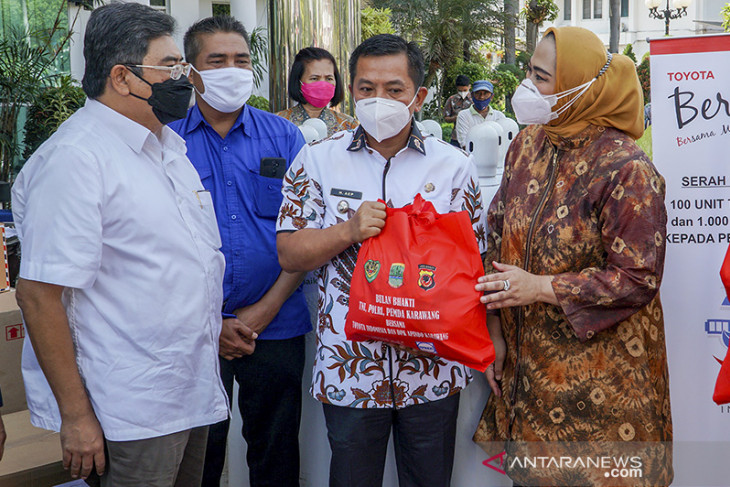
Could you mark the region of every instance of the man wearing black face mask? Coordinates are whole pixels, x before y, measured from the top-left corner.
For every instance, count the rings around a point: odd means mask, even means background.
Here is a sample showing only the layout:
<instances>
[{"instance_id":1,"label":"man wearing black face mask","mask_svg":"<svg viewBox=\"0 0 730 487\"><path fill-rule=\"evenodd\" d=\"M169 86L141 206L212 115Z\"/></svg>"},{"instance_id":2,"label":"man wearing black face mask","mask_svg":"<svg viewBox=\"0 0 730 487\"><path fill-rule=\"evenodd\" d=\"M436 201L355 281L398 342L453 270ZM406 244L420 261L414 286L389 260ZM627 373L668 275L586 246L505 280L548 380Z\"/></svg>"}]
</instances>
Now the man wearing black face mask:
<instances>
[{"instance_id":1,"label":"man wearing black face mask","mask_svg":"<svg viewBox=\"0 0 730 487\"><path fill-rule=\"evenodd\" d=\"M60 431L64 465L73 478L87 478L94 470L101 476L101 486L127 487L149 485L164 487L200 485L208 425L226 419L228 409L218 370L217 343L221 328L223 259L211 198L185 154L185 142L164 124L183 116L193 90L185 75L190 72L172 38L174 19L138 3L113 3L94 10L87 25L84 42L86 69L82 85L89 99L26 163L13 188L13 211L24 253L16 292L33 349L26 347L23 372L33 424Z\"/></svg>"}]
</instances>

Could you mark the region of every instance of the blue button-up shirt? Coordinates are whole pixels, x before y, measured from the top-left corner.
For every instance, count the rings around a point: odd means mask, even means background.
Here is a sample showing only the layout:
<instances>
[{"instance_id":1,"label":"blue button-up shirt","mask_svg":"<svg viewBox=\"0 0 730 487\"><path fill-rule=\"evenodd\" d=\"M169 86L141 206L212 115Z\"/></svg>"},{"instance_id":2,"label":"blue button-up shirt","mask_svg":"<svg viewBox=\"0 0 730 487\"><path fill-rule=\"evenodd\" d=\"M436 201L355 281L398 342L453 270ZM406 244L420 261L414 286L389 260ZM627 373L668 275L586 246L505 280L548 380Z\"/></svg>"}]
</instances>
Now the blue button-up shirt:
<instances>
[{"instance_id":1,"label":"blue button-up shirt","mask_svg":"<svg viewBox=\"0 0 730 487\"><path fill-rule=\"evenodd\" d=\"M196 105L189 110L186 118L168 125L186 140L188 157L198 171L204 187L211 193L220 231L226 264L223 286L224 294L224 313L232 313L235 309L258 302L275 282L281 271L277 258L275 224L282 198L280 180L259 175L261 158L283 157L289 166L305 142L298 128L285 119L246 105L226 137L222 139L204 118ZM312 328L301 285L284 304L277 315L258 339L285 339L303 335Z\"/></svg>"}]
</instances>

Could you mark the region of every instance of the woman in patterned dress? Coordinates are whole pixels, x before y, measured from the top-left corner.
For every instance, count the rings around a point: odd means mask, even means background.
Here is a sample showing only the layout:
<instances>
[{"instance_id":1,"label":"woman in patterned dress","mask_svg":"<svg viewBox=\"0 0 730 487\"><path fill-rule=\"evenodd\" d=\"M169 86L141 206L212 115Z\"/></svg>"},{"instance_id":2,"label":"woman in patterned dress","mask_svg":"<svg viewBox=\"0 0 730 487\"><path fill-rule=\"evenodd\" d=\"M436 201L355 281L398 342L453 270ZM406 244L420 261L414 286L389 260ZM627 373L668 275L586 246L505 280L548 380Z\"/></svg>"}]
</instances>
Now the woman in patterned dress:
<instances>
[{"instance_id":1,"label":"woman in patterned dress","mask_svg":"<svg viewBox=\"0 0 730 487\"><path fill-rule=\"evenodd\" d=\"M508 154L502 183L488 210L488 252L485 261L486 274L476 289L489 292L481 299L488 305L490 333L500 354L486 373L492 391L473 439L492 455L505 451L503 467L516 483L527 485L669 485L673 477L671 462L672 429L663 315L658 292L665 255L666 216L663 178L635 142L643 133L642 93L634 65L624 55L609 55L599 37L584 28L550 28L537 47L526 74L541 96L565 93L540 122L533 105L522 105L517 92L512 100L519 120L521 107L533 124L518 134ZM630 459L629 467L641 470L641 478L617 478L612 469L588 461L607 456L610 463ZM524 461L539 456L561 460L534 465Z\"/></svg>"},{"instance_id":2,"label":"woman in patterned dress","mask_svg":"<svg viewBox=\"0 0 730 487\"><path fill-rule=\"evenodd\" d=\"M276 114L299 126L311 118L318 118L324 121L327 127L327 137L337 132L357 127L358 123L355 119L345 114L330 108L336 106L343 100L344 90L341 78L334 57L327 50L314 47L308 47L298 51L291 69L288 86L288 91L290 98L299 104Z\"/></svg>"}]
</instances>

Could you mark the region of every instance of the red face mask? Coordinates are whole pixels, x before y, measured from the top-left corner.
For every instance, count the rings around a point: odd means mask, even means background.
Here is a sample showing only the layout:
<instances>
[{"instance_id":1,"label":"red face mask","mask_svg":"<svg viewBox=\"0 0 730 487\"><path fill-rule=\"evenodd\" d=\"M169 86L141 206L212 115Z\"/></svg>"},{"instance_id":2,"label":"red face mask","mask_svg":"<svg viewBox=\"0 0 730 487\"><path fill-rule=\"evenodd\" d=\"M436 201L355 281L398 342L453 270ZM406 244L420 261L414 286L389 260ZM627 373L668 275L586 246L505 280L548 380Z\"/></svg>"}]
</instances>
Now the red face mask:
<instances>
[{"instance_id":1,"label":"red face mask","mask_svg":"<svg viewBox=\"0 0 730 487\"><path fill-rule=\"evenodd\" d=\"M322 108L326 106L334 96L336 86L326 81L318 81L311 83L301 83L301 92L307 102L311 105L317 108Z\"/></svg>"}]
</instances>

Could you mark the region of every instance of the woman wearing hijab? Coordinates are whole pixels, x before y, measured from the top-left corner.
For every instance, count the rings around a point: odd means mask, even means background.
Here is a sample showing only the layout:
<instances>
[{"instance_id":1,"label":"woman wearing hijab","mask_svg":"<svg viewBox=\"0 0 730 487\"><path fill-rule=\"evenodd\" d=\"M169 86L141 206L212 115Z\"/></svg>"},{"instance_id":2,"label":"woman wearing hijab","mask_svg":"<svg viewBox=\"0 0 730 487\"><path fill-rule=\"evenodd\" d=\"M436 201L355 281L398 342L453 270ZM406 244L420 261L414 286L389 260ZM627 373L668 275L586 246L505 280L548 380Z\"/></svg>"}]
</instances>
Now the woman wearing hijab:
<instances>
[{"instance_id":1,"label":"woman wearing hijab","mask_svg":"<svg viewBox=\"0 0 730 487\"><path fill-rule=\"evenodd\" d=\"M325 49L313 47L308 47L298 51L291 69L288 86L288 91L290 98L299 103L295 106L276 114L299 126L311 118L318 118L324 121L327 127L327 137L337 132L357 127L358 123L354 118L329 108L336 106L342 101L344 92L342 81L333 56Z\"/></svg>"},{"instance_id":2,"label":"woman wearing hijab","mask_svg":"<svg viewBox=\"0 0 730 487\"><path fill-rule=\"evenodd\" d=\"M634 141L643 134L642 94L634 65L626 56L607 53L599 37L584 28L550 28L535 50L524 81L511 100L519 122L530 125L517 136L508 153L502 183L488 210L489 248L485 264L486 274L477 286L489 311L488 324L499 355L485 373L493 391L473 439L492 455L507 450L503 467L515 482L528 485L631 485L638 480L617 478L611 462L627 462L626 468L641 470L641 485L669 485L672 479L671 454L672 429L662 307L658 295L665 254L666 216L663 178ZM527 461L540 456L557 459L535 467ZM610 465L594 464L606 456Z\"/></svg>"}]
</instances>

